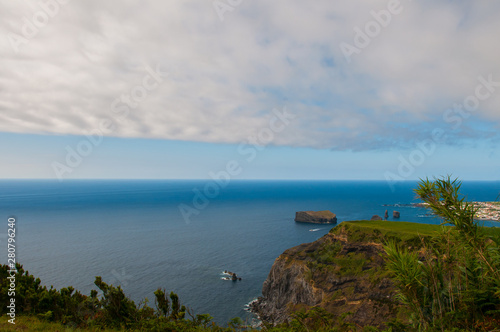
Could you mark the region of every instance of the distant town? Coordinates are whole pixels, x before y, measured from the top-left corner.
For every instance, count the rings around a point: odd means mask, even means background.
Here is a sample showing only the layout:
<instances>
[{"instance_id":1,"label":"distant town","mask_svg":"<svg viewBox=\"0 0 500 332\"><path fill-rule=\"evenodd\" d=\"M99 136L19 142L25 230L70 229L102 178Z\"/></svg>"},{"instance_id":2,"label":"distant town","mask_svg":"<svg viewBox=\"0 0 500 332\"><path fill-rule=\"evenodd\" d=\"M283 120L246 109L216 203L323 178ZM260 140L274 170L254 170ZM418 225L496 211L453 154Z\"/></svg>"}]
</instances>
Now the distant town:
<instances>
[{"instance_id":1,"label":"distant town","mask_svg":"<svg viewBox=\"0 0 500 332\"><path fill-rule=\"evenodd\" d=\"M487 220L500 221L500 202L473 202L474 205L477 210L476 214L476 218L482 220Z\"/></svg>"}]
</instances>

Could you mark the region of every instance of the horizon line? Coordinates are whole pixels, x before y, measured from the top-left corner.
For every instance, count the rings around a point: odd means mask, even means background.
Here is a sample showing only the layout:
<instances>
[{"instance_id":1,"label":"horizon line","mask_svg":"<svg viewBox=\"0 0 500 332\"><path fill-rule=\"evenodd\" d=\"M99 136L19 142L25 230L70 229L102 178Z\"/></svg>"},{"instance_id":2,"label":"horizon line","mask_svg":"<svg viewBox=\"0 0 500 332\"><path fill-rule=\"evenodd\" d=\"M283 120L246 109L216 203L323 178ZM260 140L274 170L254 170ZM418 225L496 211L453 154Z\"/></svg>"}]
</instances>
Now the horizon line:
<instances>
[{"instance_id":1,"label":"horizon line","mask_svg":"<svg viewBox=\"0 0 500 332\"><path fill-rule=\"evenodd\" d=\"M16 181L27 180L25 181L34 180L43 180L59 182L70 181L94 181L98 180L103 181L210 181L215 179L209 178L69 178L62 180L55 178L0 178L0 181L7 181L11 180ZM254 179L230 179L229 182L236 181L354 181L377 182L387 182L387 180L381 179L309 179L305 178L301 179L293 178L278 179L264 178L256 178ZM465 182L500 182L500 179L496 179L486 180L464 179L456 178L460 181ZM423 177L418 179L409 179L394 181L398 183L409 182L414 182L423 180ZM431 177L435 179L440 177Z\"/></svg>"}]
</instances>

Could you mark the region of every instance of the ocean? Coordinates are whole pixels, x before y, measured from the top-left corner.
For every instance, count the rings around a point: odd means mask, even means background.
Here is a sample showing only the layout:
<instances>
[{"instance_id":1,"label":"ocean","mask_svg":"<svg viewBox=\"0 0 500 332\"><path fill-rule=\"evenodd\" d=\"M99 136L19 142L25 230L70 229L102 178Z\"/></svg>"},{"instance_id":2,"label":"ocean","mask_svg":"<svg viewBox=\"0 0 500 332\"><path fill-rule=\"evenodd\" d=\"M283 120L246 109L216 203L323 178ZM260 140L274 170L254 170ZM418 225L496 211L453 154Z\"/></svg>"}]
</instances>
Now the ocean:
<instances>
[{"instance_id":1,"label":"ocean","mask_svg":"<svg viewBox=\"0 0 500 332\"><path fill-rule=\"evenodd\" d=\"M438 219L427 215L427 210L409 205L418 202L413 191L417 182L409 181L396 184L394 192L384 181L232 181L222 189L209 180L66 180L62 182L45 180L1 180L0 185L0 210L4 221L0 231L1 246L6 247L7 219L14 215L16 219L16 258L30 273L41 279L43 284L58 288L72 286L88 295L94 287L95 276L101 276L105 282L121 287L136 303L147 298L150 306L154 306L153 292L158 288L176 292L184 304L197 314L210 313L218 323L225 323L237 315L250 323L254 316L245 310L247 304L261 295L261 289L275 259L286 249L307 242L315 241L329 231L333 226L294 223L295 212L303 210L330 210L336 214L339 221L369 219L376 214L382 216L387 208L391 221L393 209L401 212L400 220L422 223L439 223ZM465 182L462 191L469 200L495 201L500 193L500 182ZM224 281L223 270L231 270L243 278L240 282ZM4 265L7 261L6 248L1 260ZM498 223L485 222L489 227Z\"/></svg>"}]
</instances>

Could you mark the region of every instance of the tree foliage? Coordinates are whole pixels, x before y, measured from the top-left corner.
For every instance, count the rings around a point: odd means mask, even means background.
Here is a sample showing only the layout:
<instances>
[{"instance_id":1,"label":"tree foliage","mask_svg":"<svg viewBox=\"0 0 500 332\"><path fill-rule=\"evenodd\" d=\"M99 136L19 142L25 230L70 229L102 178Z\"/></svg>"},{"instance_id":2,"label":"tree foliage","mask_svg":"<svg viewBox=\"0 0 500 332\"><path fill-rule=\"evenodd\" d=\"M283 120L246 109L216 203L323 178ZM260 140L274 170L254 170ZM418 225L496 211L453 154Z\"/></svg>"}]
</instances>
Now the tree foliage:
<instances>
[{"instance_id":1,"label":"tree foliage","mask_svg":"<svg viewBox=\"0 0 500 332\"><path fill-rule=\"evenodd\" d=\"M418 197L423 200L436 215L442 218L442 229L438 235L421 240L421 246L412 249L402 248L395 242L388 241L385 246L387 269L391 272L398 291L399 300L408 307L412 313L411 321L418 330L443 331L454 328L469 330L487 330L494 327L500 327L500 242L498 238L489 237L486 232L482 231L474 218L476 211L473 204L468 202L460 193L461 183L448 177L434 180L422 180L415 191Z\"/></svg>"},{"instance_id":2,"label":"tree foliage","mask_svg":"<svg viewBox=\"0 0 500 332\"><path fill-rule=\"evenodd\" d=\"M106 284L99 275L95 280L95 284L101 292L101 296L95 289L91 291L90 296L83 295L72 287L63 288L59 290L41 285L41 281L28 273L21 265L17 264L15 276L15 294L16 316L22 315L35 316L42 320L52 322L60 322L69 327L78 328L107 329L157 331L227 331L231 329L221 327L212 322L212 318L209 314L193 315L180 301L178 295L171 291L168 296L163 288L154 292L156 305L156 311L147 305L147 299L137 304L126 296L122 288ZM2 304L0 311L4 316L8 310L7 305L10 301L9 290L10 285L7 277L12 274L8 265L0 265L0 300ZM187 312L190 319L185 318Z\"/></svg>"}]
</instances>

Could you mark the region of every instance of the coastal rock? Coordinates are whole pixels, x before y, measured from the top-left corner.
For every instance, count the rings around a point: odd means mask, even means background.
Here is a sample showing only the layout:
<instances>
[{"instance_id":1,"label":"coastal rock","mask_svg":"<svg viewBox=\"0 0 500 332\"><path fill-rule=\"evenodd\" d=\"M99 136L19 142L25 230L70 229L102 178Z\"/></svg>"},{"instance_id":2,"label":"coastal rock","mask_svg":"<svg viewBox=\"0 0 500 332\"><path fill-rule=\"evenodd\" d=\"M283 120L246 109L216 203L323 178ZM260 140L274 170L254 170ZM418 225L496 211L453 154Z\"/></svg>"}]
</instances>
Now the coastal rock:
<instances>
[{"instance_id":1,"label":"coastal rock","mask_svg":"<svg viewBox=\"0 0 500 332\"><path fill-rule=\"evenodd\" d=\"M383 218L377 215L373 215L375 216L372 216L371 220L383 220Z\"/></svg>"},{"instance_id":2,"label":"coastal rock","mask_svg":"<svg viewBox=\"0 0 500 332\"><path fill-rule=\"evenodd\" d=\"M300 245L287 250L277 258L262 288L263 296L251 304L251 310L259 315L261 320L274 325L291 321L291 314L298 310L307 310L313 307L320 307L338 317L347 312L353 313L345 320L360 326L369 325L384 328L386 323L397 316L400 306L395 297L395 288L385 272L382 245L370 239L362 240L358 237L351 237L346 224L342 223L317 241Z\"/></svg>"},{"instance_id":3,"label":"coastal rock","mask_svg":"<svg viewBox=\"0 0 500 332\"><path fill-rule=\"evenodd\" d=\"M393 211L393 218L395 219L399 219L400 217L400 212L396 211Z\"/></svg>"},{"instance_id":4,"label":"coastal rock","mask_svg":"<svg viewBox=\"0 0 500 332\"><path fill-rule=\"evenodd\" d=\"M295 221L304 223L325 224L333 224L337 223L337 218L335 214L327 210L322 211L300 211L296 213Z\"/></svg>"},{"instance_id":5,"label":"coastal rock","mask_svg":"<svg viewBox=\"0 0 500 332\"><path fill-rule=\"evenodd\" d=\"M384 219L387 220L389 216L388 211L387 209L385 210Z\"/></svg>"},{"instance_id":6,"label":"coastal rock","mask_svg":"<svg viewBox=\"0 0 500 332\"><path fill-rule=\"evenodd\" d=\"M236 274L236 273L226 270L223 270L225 271L223 272L231 277L225 277L222 279L236 281L240 281L243 279Z\"/></svg>"}]
</instances>

